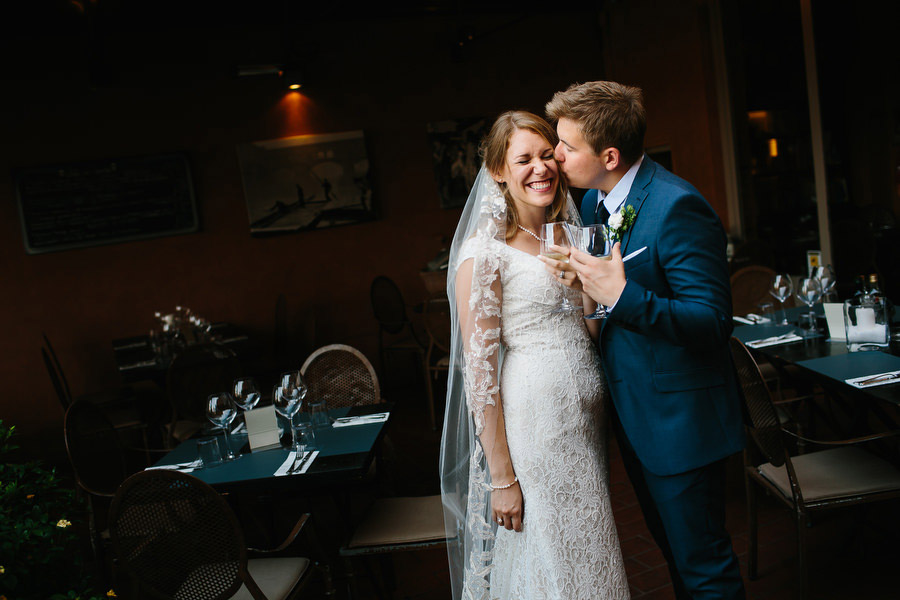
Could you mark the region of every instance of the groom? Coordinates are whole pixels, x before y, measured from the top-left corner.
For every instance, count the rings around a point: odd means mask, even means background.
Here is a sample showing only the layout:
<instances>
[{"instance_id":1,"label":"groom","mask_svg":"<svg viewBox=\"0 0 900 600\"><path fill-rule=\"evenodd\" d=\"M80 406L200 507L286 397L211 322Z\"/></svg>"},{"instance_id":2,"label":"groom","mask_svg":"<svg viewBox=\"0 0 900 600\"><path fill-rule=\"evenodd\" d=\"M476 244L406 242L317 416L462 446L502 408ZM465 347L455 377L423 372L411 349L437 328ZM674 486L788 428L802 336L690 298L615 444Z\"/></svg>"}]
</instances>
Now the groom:
<instances>
[{"instance_id":1,"label":"groom","mask_svg":"<svg viewBox=\"0 0 900 600\"><path fill-rule=\"evenodd\" d=\"M738 389L727 344L732 330L730 286L725 253L726 237L718 216L692 185L669 172L642 153L646 121L640 89L603 81L575 85L555 94L546 109L561 138L554 152L570 186L589 189L581 205L583 223L611 223L622 246L615 246L612 260L604 260L573 250L569 265L553 264L547 270L565 277L567 268L576 271L586 294L612 309L601 325L599 345L614 407L613 421L625 465L649 528L667 560L677 598L744 598L744 591L737 560L725 527L725 458L743 449L744 441ZM624 264L621 256L639 250L638 254Z\"/></svg>"}]
</instances>

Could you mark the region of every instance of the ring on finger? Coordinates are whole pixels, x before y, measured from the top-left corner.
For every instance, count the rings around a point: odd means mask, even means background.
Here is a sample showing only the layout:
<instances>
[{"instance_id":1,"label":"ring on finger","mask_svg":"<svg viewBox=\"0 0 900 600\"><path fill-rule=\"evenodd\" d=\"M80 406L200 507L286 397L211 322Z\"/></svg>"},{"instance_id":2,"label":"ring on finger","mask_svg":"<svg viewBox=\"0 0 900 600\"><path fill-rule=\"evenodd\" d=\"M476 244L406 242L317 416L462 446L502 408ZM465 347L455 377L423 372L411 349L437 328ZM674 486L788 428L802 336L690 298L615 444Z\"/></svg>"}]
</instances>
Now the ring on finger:
<instances>
[{"instance_id":1,"label":"ring on finger","mask_svg":"<svg viewBox=\"0 0 900 600\"><path fill-rule=\"evenodd\" d=\"M497 519L497 523L500 525L504 524L503 523L503 521L502 517L498 517Z\"/></svg>"},{"instance_id":2,"label":"ring on finger","mask_svg":"<svg viewBox=\"0 0 900 600\"><path fill-rule=\"evenodd\" d=\"M565 271L561 270L560 269L558 276L560 279L564 279L565 277Z\"/></svg>"}]
</instances>

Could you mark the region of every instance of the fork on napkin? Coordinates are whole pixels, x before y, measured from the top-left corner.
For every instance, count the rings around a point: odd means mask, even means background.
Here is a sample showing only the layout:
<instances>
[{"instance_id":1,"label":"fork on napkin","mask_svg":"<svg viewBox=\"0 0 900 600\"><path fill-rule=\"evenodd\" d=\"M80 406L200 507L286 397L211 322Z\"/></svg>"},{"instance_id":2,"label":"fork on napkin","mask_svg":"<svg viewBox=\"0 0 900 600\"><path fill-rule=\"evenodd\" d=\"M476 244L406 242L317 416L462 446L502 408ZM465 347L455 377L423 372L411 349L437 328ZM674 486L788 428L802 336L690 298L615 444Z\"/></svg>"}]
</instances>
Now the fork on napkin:
<instances>
[{"instance_id":1,"label":"fork on napkin","mask_svg":"<svg viewBox=\"0 0 900 600\"><path fill-rule=\"evenodd\" d=\"M755 349L769 346L796 342L805 339L793 332L780 335L746 342L747 346Z\"/></svg>"},{"instance_id":2,"label":"fork on napkin","mask_svg":"<svg viewBox=\"0 0 900 600\"><path fill-rule=\"evenodd\" d=\"M379 423L384 422L389 418L390 412L383 412L381 413L377 413L348 417L341 417L334 420L332 427L341 427L365 424Z\"/></svg>"},{"instance_id":3,"label":"fork on napkin","mask_svg":"<svg viewBox=\"0 0 900 600\"><path fill-rule=\"evenodd\" d=\"M868 376L846 379L845 382L857 388L864 388L890 384L900 382L900 371L894 371L873 375L868 375Z\"/></svg>"},{"instance_id":4,"label":"fork on napkin","mask_svg":"<svg viewBox=\"0 0 900 600\"><path fill-rule=\"evenodd\" d=\"M307 471L320 452L317 450L306 451L295 466L296 451L292 450L289 453L287 458L272 476L278 477L288 475L302 474Z\"/></svg>"}]
</instances>

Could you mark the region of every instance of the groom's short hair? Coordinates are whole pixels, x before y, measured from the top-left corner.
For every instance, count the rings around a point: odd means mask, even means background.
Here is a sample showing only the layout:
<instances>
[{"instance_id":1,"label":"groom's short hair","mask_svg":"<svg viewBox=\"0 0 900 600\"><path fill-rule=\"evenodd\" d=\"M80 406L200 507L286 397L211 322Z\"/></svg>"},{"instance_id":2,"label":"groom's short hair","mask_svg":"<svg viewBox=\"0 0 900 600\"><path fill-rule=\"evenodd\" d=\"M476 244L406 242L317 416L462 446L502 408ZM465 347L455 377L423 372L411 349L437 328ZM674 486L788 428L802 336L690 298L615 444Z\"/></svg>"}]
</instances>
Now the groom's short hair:
<instances>
[{"instance_id":1,"label":"groom's short hair","mask_svg":"<svg viewBox=\"0 0 900 600\"><path fill-rule=\"evenodd\" d=\"M644 136L646 131L646 114L643 104L642 92L640 88L609 81L594 81L570 86L564 91L557 92L546 106L547 115L554 123L563 118L570 119L578 124L585 140L598 155L606 148L616 147L626 163L634 163L643 153Z\"/></svg>"}]
</instances>

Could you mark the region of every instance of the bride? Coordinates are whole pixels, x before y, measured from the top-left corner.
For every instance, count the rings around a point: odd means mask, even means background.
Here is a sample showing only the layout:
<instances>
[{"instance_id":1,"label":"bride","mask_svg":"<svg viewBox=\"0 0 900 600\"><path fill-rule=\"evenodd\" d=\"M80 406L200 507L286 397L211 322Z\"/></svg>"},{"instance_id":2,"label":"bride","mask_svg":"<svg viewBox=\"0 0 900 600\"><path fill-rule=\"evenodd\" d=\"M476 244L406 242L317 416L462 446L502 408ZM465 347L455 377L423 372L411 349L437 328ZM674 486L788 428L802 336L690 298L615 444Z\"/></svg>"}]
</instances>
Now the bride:
<instances>
[{"instance_id":1,"label":"bride","mask_svg":"<svg viewBox=\"0 0 900 600\"><path fill-rule=\"evenodd\" d=\"M554 313L564 297L590 311L595 303L549 275L539 259L541 226L546 222L567 220L573 227L581 224L552 153L557 140L553 129L540 117L520 110L501 114L482 145L484 163L466 203L451 248L448 281L453 337L447 403L441 450L441 474L454 600L628 599L628 587L610 503L605 445L605 410L599 358L590 336L597 337L599 322L586 325L581 312Z\"/></svg>"}]
</instances>

